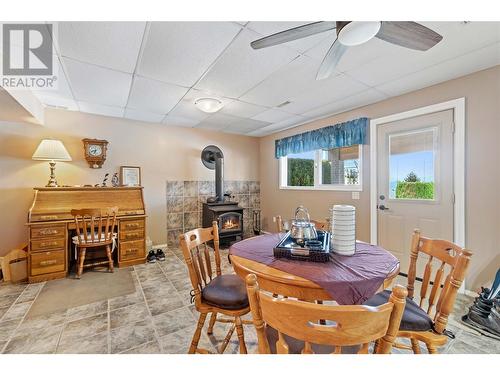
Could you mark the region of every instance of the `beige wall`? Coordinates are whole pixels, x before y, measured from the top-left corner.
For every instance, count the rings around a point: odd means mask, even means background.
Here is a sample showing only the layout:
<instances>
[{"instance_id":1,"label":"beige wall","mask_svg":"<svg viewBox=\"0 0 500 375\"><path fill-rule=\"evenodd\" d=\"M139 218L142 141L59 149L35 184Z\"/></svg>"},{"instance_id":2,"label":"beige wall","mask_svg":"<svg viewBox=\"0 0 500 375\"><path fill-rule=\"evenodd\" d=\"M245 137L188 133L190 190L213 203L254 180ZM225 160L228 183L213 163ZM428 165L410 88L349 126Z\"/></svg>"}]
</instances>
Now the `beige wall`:
<instances>
[{"instance_id":1,"label":"beige wall","mask_svg":"<svg viewBox=\"0 0 500 375\"><path fill-rule=\"evenodd\" d=\"M279 214L290 217L296 205L303 204L309 208L313 217L322 218L328 216L328 209L332 204L347 203L357 207L358 238L365 241L370 241L369 182L369 146L364 147L363 158L363 190L360 194L360 200L352 200L350 192L280 190L278 186L278 161L274 159L274 141L279 138L363 116L374 118L380 117L461 97L466 97L466 246L474 251L467 288L475 288L491 280L500 264L500 81L500 65L492 68L440 84L336 115L326 119L319 120L285 131L261 138L260 143L261 203L264 227L273 228L272 216Z\"/></svg>"},{"instance_id":2,"label":"beige wall","mask_svg":"<svg viewBox=\"0 0 500 375\"><path fill-rule=\"evenodd\" d=\"M74 161L57 163L57 177L59 184L95 184L101 182L106 172L118 172L120 165L141 166L147 214L148 234L155 243L166 243L166 180L209 180L214 178L213 172L205 168L200 161L200 152L208 144L219 144L225 155L225 178L233 180L258 180L259 172L258 139L197 129L173 127L61 110L47 110L45 126L12 121L25 119L20 109L17 115L10 112L17 104L0 92L0 158L0 255L27 239L25 224L32 197L32 186L45 186L48 179L48 163L31 160L31 156L41 139L45 137L54 137L62 140ZM102 169L94 170L89 167L83 156L82 138L95 138L109 140L108 155Z\"/></svg>"}]
</instances>

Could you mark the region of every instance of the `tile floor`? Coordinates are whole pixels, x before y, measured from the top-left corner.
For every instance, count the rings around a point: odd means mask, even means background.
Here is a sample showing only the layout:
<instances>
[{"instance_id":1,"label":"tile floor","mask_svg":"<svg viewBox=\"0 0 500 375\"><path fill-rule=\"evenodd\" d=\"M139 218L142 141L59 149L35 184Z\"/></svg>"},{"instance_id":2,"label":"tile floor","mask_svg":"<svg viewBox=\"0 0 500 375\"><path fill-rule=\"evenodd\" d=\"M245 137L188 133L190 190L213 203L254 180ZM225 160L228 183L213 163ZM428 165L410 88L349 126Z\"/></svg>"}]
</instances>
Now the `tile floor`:
<instances>
[{"instance_id":1,"label":"tile floor","mask_svg":"<svg viewBox=\"0 0 500 375\"><path fill-rule=\"evenodd\" d=\"M45 283L25 285L0 285L0 353L124 353L128 354L137 353L151 354L158 353L187 353L198 315L190 301L191 286L180 250L165 250L167 258L165 262L135 266L133 272L136 292L132 294L73 308L48 315L34 318L26 318L27 313ZM500 341L485 337L461 325L459 319L470 303L471 297L459 296L456 305L455 314L451 317L448 329L456 333L456 339L452 340L440 351L444 353L500 353ZM200 346L214 352L225 336L228 325L217 323L213 335L206 335L206 326L200 341ZM254 327L248 324L245 328L246 345L250 353L256 352L257 342ZM239 348L236 333L224 353L239 353ZM222 250L223 273L233 272L231 266L227 261L227 250ZM403 352L394 348L395 353Z\"/></svg>"}]
</instances>

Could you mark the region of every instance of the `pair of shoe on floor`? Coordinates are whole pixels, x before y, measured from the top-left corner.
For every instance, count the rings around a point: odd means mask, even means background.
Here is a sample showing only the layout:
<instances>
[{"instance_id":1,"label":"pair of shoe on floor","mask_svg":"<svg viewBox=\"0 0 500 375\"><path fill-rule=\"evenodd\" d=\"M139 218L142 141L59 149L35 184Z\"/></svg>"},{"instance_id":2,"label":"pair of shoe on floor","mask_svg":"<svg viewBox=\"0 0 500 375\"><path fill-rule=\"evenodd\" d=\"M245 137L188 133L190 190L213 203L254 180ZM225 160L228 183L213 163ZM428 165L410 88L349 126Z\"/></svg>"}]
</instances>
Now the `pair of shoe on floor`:
<instances>
[{"instance_id":1,"label":"pair of shoe on floor","mask_svg":"<svg viewBox=\"0 0 500 375\"><path fill-rule=\"evenodd\" d=\"M462 322L468 326L488 336L500 339L500 295L499 291L500 277L500 269L491 289L483 288L479 294L479 296L475 298L474 303L469 309L469 313L462 317Z\"/></svg>"},{"instance_id":2,"label":"pair of shoe on floor","mask_svg":"<svg viewBox=\"0 0 500 375\"><path fill-rule=\"evenodd\" d=\"M150 263L154 263L157 261L165 261L165 255L162 249L158 249L157 248L156 253L154 249L152 250L150 250L147 257L147 262Z\"/></svg>"}]
</instances>

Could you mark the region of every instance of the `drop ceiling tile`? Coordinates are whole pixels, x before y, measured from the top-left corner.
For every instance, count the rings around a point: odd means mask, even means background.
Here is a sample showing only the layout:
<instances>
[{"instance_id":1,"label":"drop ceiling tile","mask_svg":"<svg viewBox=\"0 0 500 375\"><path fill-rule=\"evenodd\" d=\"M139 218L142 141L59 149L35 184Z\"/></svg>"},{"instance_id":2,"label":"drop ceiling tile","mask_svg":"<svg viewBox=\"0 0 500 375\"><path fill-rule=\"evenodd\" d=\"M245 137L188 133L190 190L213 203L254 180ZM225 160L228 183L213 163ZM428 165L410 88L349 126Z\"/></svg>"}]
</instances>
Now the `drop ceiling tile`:
<instances>
[{"instance_id":1,"label":"drop ceiling tile","mask_svg":"<svg viewBox=\"0 0 500 375\"><path fill-rule=\"evenodd\" d=\"M422 23L444 36L443 40L428 51L417 51L390 44L392 52L353 69L345 70L349 75L366 84L373 87L397 79L440 63L457 57L500 40L500 23L486 22L472 22L466 25L459 22L439 22L435 23Z\"/></svg>"},{"instance_id":2,"label":"drop ceiling tile","mask_svg":"<svg viewBox=\"0 0 500 375\"><path fill-rule=\"evenodd\" d=\"M449 80L491 67L500 64L500 43L495 43L491 45L474 51L461 56L430 67L387 83L381 84L377 89L391 96L400 95L407 92L413 91Z\"/></svg>"},{"instance_id":3,"label":"drop ceiling tile","mask_svg":"<svg viewBox=\"0 0 500 375\"><path fill-rule=\"evenodd\" d=\"M312 118L324 117L349 110L355 108L361 107L387 98L388 96L374 89L369 89L358 94L353 95L349 97L341 99L332 103L327 104L308 111L302 114L305 116Z\"/></svg>"},{"instance_id":4,"label":"drop ceiling tile","mask_svg":"<svg viewBox=\"0 0 500 375\"><path fill-rule=\"evenodd\" d=\"M211 115L201 122L197 127L202 128L216 130L222 130L229 127L233 123L235 123L241 119L237 117L224 114L220 113L216 113Z\"/></svg>"},{"instance_id":5,"label":"drop ceiling tile","mask_svg":"<svg viewBox=\"0 0 500 375\"><path fill-rule=\"evenodd\" d=\"M261 35L257 39L289 29L311 23L310 21L294 22L286 22L252 21L246 26ZM328 31L296 40L281 44L282 45L302 53L312 48L330 35L335 35L335 30ZM266 47L270 49L274 47Z\"/></svg>"},{"instance_id":6,"label":"drop ceiling tile","mask_svg":"<svg viewBox=\"0 0 500 375\"><path fill-rule=\"evenodd\" d=\"M72 88L76 100L102 104L112 106L125 107L130 89L132 79L132 75L80 62L63 57L63 63L66 67L68 75L68 79Z\"/></svg>"},{"instance_id":7,"label":"drop ceiling tile","mask_svg":"<svg viewBox=\"0 0 500 375\"><path fill-rule=\"evenodd\" d=\"M125 110L124 117L128 119L155 123L161 123L165 116L164 114L160 114L152 112L138 110L130 108L126 108Z\"/></svg>"},{"instance_id":8,"label":"drop ceiling tile","mask_svg":"<svg viewBox=\"0 0 500 375\"><path fill-rule=\"evenodd\" d=\"M228 45L241 29L241 25L230 22L152 22L137 72L141 75L158 80L183 86L192 86L203 74Z\"/></svg>"},{"instance_id":9,"label":"drop ceiling tile","mask_svg":"<svg viewBox=\"0 0 500 375\"><path fill-rule=\"evenodd\" d=\"M223 107L220 111L222 113L244 118L249 118L263 112L267 110L267 108L262 106L258 106L253 104L251 104L237 100L234 100Z\"/></svg>"},{"instance_id":10,"label":"drop ceiling tile","mask_svg":"<svg viewBox=\"0 0 500 375\"><path fill-rule=\"evenodd\" d=\"M270 124L269 122L263 121L259 121L251 119L239 119L238 121L232 122L226 130L230 130L234 132L238 132L242 134L264 127Z\"/></svg>"},{"instance_id":11,"label":"drop ceiling tile","mask_svg":"<svg viewBox=\"0 0 500 375\"><path fill-rule=\"evenodd\" d=\"M214 92L219 95L233 98L237 98L253 87L279 68L288 63L298 56L297 52L285 47L279 46L257 50L253 50L250 46L250 42L258 38L260 35L250 30L243 30L234 41L225 51L200 82L196 84L195 88Z\"/></svg>"},{"instance_id":12,"label":"drop ceiling tile","mask_svg":"<svg viewBox=\"0 0 500 375\"><path fill-rule=\"evenodd\" d=\"M303 123L308 120L308 117L294 115L288 119L280 122L269 125L253 131L247 133L247 135L252 136L262 136L283 130L293 127L299 124Z\"/></svg>"},{"instance_id":13,"label":"drop ceiling tile","mask_svg":"<svg viewBox=\"0 0 500 375\"><path fill-rule=\"evenodd\" d=\"M59 96L53 96L49 94L44 93L40 93L34 92L35 95L45 106L54 108L71 110L72 111L78 111L79 109L77 102L73 99Z\"/></svg>"},{"instance_id":14,"label":"drop ceiling tile","mask_svg":"<svg viewBox=\"0 0 500 375\"><path fill-rule=\"evenodd\" d=\"M114 117L123 117L124 112L124 108L120 107L103 105L99 104L79 101L78 104L81 112L83 112L100 115Z\"/></svg>"},{"instance_id":15,"label":"drop ceiling tile","mask_svg":"<svg viewBox=\"0 0 500 375\"><path fill-rule=\"evenodd\" d=\"M183 97L189 89L137 76L135 75L127 107L143 111L164 114L168 113Z\"/></svg>"},{"instance_id":16,"label":"drop ceiling tile","mask_svg":"<svg viewBox=\"0 0 500 375\"><path fill-rule=\"evenodd\" d=\"M301 94L290 99L291 103L281 108L281 110L287 112L299 115L310 110L342 99L349 96L365 91L369 87L343 74L341 74L330 78L318 81L314 81L313 89L306 90Z\"/></svg>"},{"instance_id":17,"label":"drop ceiling tile","mask_svg":"<svg viewBox=\"0 0 500 375\"><path fill-rule=\"evenodd\" d=\"M301 56L273 73L267 78L242 96L240 99L251 103L270 107L274 107L312 88L316 85L315 77L320 64L316 61L306 56Z\"/></svg>"},{"instance_id":18,"label":"drop ceiling tile","mask_svg":"<svg viewBox=\"0 0 500 375\"><path fill-rule=\"evenodd\" d=\"M260 114L253 117L251 117L255 120L264 121L271 123L275 123L288 119L294 116L289 113L285 112L275 109L270 109Z\"/></svg>"},{"instance_id":19,"label":"drop ceiling tile","mask_svg":"<svg viewBox=\"0 0 500 375\"><path fill-rule=\"evenodd\" d=\"M200 122L201 121L190 118L168 114L163 121L163 123L169 126L190 127L194 127L200 123Z\"/></svg>"},{"instance_id":20,"label":"drop ceiling tile","mask_svg":"<svg viewBox=\"0 0 500 375\"><path fill-rule=\"evenodd\" d=\"M130 73L134 71L137 61L146 24L145 22L58 22L58 43L61 55L81 61L90 63Z\"/></svg>"},{"instance_id":21,"label":"drop ceiling tile","mask_svg":"<svg viewBox=\"0 0 500 375\"><path fill-rule=\"evenodd\" d=\"M178 103L168 114L169 116L183 118L188 119L197 123L207 118L210 114L204 112L200 110L195 106L193 102L184 99Z\"/></svg>"}]
</instances>

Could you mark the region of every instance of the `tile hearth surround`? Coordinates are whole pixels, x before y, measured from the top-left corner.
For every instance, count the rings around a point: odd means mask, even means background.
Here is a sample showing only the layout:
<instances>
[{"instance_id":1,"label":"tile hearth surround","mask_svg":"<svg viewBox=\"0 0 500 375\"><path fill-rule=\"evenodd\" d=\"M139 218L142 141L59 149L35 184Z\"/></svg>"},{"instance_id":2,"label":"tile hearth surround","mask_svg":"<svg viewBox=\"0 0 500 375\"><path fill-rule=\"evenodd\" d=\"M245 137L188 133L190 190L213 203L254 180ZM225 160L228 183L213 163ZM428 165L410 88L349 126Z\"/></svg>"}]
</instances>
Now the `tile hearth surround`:
<instances>
[{"instance_id":1,"label":"tile hearth surround","mask_svg":"<svg viewBox=\"0 0 500 375\"><path fill-rule=\"evenodd\" d=\"M190 301L189 294L191 286L180 248L165 249L166 262L134 266L132 272L136 291L131 294L72 308L36 318L28 318L27 314L33 303L46 283L11 285L0 284L0 353L87 353L91 354L120 353L132 354L187 353L198 315ZM456 339L449 341L446 346L440 349L440 353L500 353L500 341L482 336L460 324L460 318L472 301L471 297L458 295L454 312L450 317L448 329L456 334ZM200 346L215 352L216 347L223 341L228 325L216 323L213 336L206 335L206 323L200 341ZM245 324L245 339L249 353L257 352L257 341L254 327ZM223 273L232 273L232 267L227 260L227 249L222 249L221 256ZM237 335L234 334L225 353L230 354L239 352ZM397 282L404 285L406 281L399 276ZM394 348L392 353L409 353Z\"/></svg>"},{"instance_id":2,"label":"tile hearth surround","mask_svg":"<svg viewBox=\"0 0 500 375\"><path fill-rule=\"evenodd\" d=\"M167 244L169 248L177 247L179 235L185 232L202 226L202 203L206 202L207 198L215 195L215 181L167 181L166 186ZM249 236L253 234L253 209L260 209L260 181L244 181L228 180L224 182L224 192L231 192L234 198L244 210L243 220L244 230L244 235Z\"/></svg>"}]
</instances>

